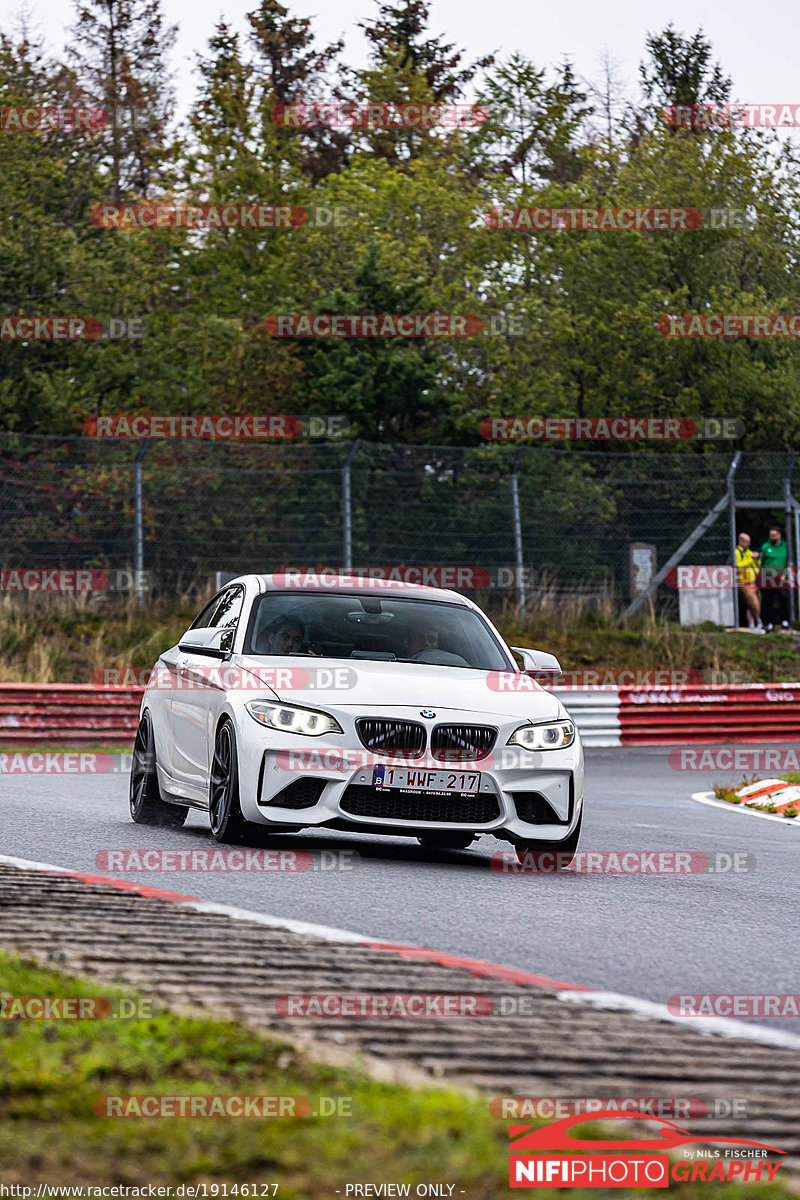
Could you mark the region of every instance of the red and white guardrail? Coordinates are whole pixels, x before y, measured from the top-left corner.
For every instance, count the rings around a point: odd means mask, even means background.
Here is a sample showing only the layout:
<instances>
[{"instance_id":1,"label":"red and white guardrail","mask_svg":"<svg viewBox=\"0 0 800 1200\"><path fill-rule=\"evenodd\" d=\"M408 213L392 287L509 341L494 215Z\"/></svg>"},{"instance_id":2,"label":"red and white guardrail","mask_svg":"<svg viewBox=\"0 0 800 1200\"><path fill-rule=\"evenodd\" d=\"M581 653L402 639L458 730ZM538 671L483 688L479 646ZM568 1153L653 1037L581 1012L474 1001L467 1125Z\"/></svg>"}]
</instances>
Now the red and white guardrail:
<instances>
[{"instance_id":1,"label":"red and white guardrail","mask_svg":"<svg viewBox=\"0 0 800 1200\"><path fill-rule=\"evenodd\" d=\"M638 688L611 686L576 689L552 687L576 722L586 746L714 744L729 742L756 743L800 740L800 682L775 684L754 684L734 686L686 685L670 688ZM64 745L129 745L133 741L143 689L59 684L0 684L0 744L21 746L58 743Z\"/></svg>"},{"instance_id":2,"label":"red and white guardrail","mask_svg":"<svg viewBox=\"0 0 800 1200\"><path fill-rule=\"evenodd\" d=\"M38 744L85 745L131 745L134 739L143 689L139 687L124 688L58 684L4 684L0 685L0 745L34 746Z\"/></svg>"},{"instance_id":3,"label":"red and white guardrail","mask_svg":"<svg viewBox=\"0 0 800 1200\"><path fill-rule=\"evenodd\" d=\"M800 738L800 682L774 684L753 684L733 686L685 685L669 688L602 687L595 690L573 690L553 688L573 717L586 745L595 746L710 744L732 742L752 743L793 741Z\"/></svg>"}]
</instances>

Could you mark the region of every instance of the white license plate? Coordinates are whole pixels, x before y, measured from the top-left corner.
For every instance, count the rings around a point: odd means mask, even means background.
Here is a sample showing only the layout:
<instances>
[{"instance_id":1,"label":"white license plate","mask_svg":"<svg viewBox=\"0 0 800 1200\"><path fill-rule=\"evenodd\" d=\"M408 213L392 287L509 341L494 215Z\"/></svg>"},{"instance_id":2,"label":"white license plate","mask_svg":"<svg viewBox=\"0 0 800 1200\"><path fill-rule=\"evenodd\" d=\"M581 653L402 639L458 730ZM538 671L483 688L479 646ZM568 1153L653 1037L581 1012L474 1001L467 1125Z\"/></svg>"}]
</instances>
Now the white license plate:
<instances>
[{"instance_id":1,"label":"white license plate","mask_svg":"<svg viewBox=\"0 0 800 1200\"><path fill-rule=\"evenodd\" d=\"M457 770L434 770L407 768L396 768L384 765L374 767L373 787L387 789L401 789L436 792L475 793L480 789L480 772Z\"/></svg>"}]
</instances>

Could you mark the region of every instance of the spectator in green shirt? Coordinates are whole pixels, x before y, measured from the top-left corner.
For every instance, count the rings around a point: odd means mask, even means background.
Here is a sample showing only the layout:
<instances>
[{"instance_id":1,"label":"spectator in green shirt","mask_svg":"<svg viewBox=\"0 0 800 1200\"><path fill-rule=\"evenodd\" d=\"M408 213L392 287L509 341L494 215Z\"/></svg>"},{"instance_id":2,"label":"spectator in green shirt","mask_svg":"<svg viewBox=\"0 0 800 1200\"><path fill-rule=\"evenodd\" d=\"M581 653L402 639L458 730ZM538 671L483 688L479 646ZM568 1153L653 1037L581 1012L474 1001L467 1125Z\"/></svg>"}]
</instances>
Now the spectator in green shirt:
<instances>
[{"instance_id":1,"label":"spectator in green shirt","mask_svg":"<svg viewBox=\"0 0 800 1200\"><path fill-rule=\"evenodd\" d=\"M788 547L778 526L771 526L769 530L769 540L761 546L761 576L763 617L766 623L766 631L771 633L779 622L784 629L789 629L788 612L788 582L786 574L788 563Z\"/></svg>"}]
</instances>

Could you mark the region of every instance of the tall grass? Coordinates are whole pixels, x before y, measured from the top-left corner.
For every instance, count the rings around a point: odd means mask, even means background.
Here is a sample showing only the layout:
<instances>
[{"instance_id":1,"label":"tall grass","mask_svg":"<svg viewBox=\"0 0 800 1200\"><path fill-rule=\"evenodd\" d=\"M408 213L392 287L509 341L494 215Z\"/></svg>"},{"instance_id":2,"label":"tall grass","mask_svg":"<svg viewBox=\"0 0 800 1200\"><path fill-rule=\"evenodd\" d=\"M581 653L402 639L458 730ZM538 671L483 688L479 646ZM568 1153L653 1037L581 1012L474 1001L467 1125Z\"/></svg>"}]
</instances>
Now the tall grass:
<instances>
[{"instance_id":1,"label":"tall grass","mask_svg":"<svg viewBox=\"0 0 800 1200\"><path fill-rule=\"evenodd\" d=\"M650 606L630 620L623 616L612 587L602 584L567 590L554 578L541 578L528 594L525 613L508 603L490 608L490 614L508 643L555 652L567 672L584 668L698 671L736 673L741 680L780 682L800 679L800 636L773 635L757 638L744 632L728 634L713 627L684 628ZM89 594L81 595L0 595L0 682L63 683L89 683L106 671L128 672L151 667L161 652L177 642L201 607L202 598L156 599L139 610L133 598Z\"/></svg>"},{"instance_id":2,"label":"tall grass","mask_svg":"<svg viewBox=\"0 0 800 1200\"><path fill-rule=\"evenodd\" d=\"M612 580L604 580L565 587L554 572L542 571L537 577L534 585L527 588L524 619L528 622L549 622L567 625L581 624L590 618L609 622L620 619L619 600ZM493 613L501 620L512 620L520 618L520 610L516 601L507 600L494 608Z\"/></svg>"},{"instance_id":3,"label":"tall grass","mask_svg":"<svg viewBox=\"0 0 800 1200\"><path fill-rule=\"evenodd\" d=\"M175 643L191 622L199 606L197 602L185 606L160 600L139 610L133 598L117 598L87 594L0 596L0 682L89 683L95 674L109 670L128 671L151 666L162 651Z\"/></svg>"}]
</instances>

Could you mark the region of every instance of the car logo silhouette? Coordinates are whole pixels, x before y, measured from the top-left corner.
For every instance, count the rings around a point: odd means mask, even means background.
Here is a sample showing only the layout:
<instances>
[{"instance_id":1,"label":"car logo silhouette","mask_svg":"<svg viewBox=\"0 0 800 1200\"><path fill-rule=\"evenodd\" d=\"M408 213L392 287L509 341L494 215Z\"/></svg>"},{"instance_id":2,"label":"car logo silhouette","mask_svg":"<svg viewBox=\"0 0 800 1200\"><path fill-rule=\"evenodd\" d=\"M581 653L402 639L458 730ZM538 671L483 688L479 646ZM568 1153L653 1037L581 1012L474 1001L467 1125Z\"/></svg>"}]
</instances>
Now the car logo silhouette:
<instances>
[{"instance_id":1,"label":"car logo silhouette","mask_svg":"<svg viewBox=\"0 0 800 1200\"><path fill-rule=\"evenodd\" d=\"M598 1150L627 1150L631 1152L646 1150L668 1151L690 1142L728 1143L756 1147L780 1154L786 1153L773 1146L750 1140L713 1135L697 1136L669 1121L656 1119L661 1126L658 1136L648 1138L600 1140L578 1138L568 1135L572 1126L601 1120L622 1119L644 1120L653 1122L654 1118L646 1114L632 1112L622 1113L615 1110L607 1110L585 1115L570 1116L542 1127L511 1125L509 1131L513 1153L561 1150L587 1151Z\"/></svg>"}]
</instances>

